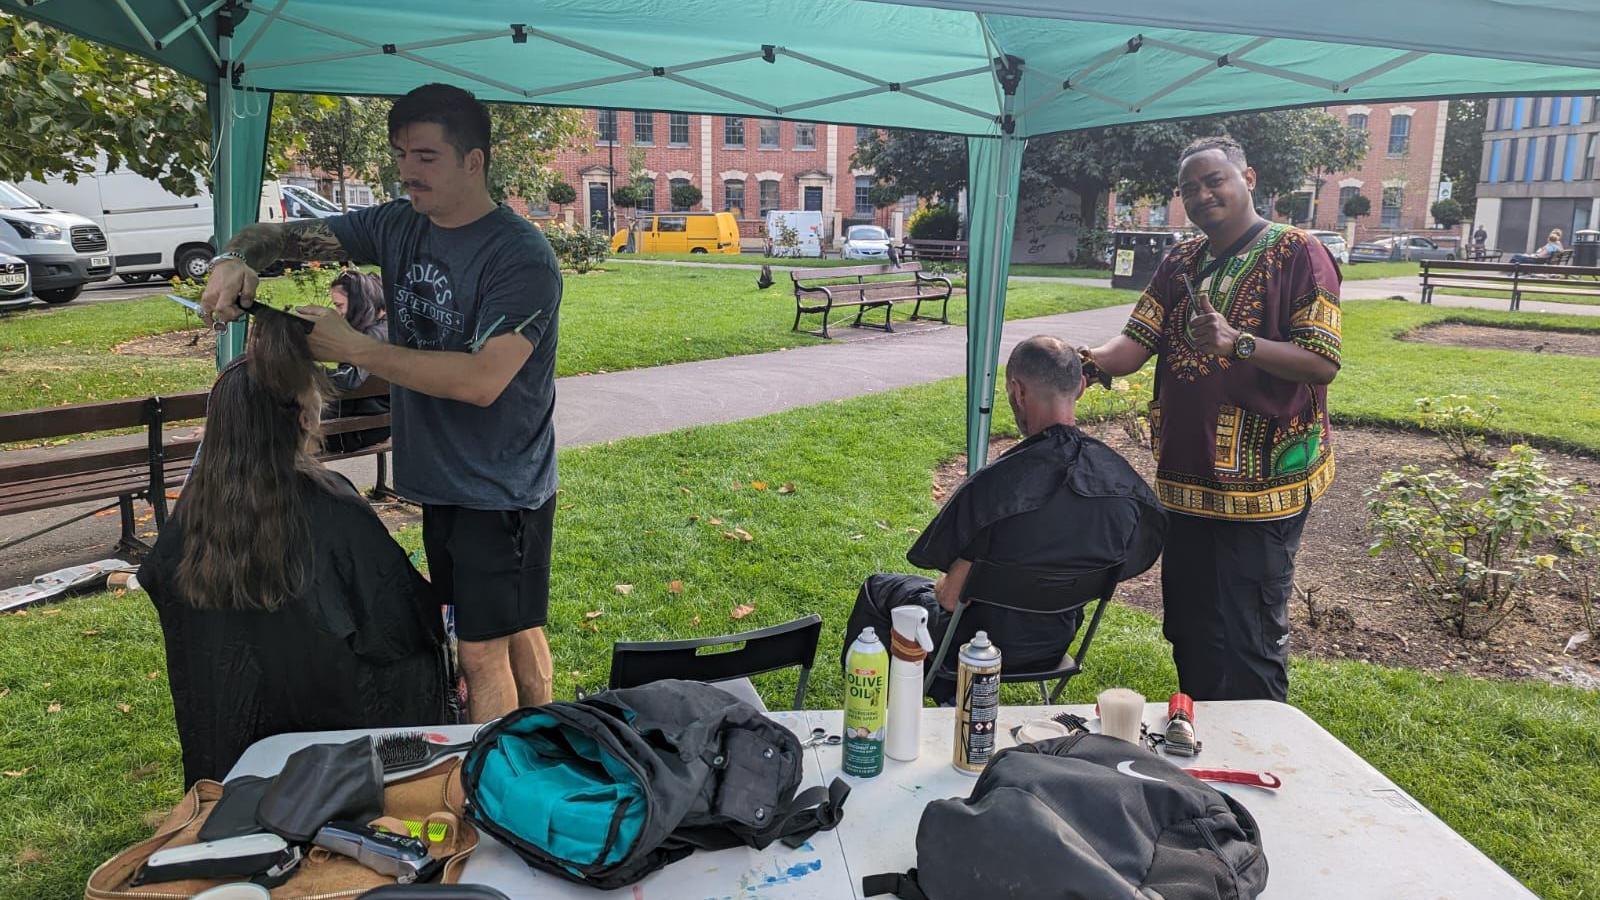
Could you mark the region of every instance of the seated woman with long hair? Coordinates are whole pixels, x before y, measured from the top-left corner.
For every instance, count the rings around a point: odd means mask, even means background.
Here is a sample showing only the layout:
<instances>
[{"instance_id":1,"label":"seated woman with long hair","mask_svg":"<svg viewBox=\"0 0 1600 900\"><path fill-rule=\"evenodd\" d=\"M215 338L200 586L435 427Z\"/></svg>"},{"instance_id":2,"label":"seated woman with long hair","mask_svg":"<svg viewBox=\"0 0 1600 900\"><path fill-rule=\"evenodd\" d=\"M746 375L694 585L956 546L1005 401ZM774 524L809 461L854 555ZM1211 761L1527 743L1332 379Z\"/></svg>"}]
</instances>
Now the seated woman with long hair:
<instances>
[{"instance_id":1,"label":"seated woman with long hair","mask_svg":"<svg viewBox=\"0 0 1600 900\"><path fill-rule=\"evenodd\" d=\"M438 724L447 713L441 613L428 585L351 482L315 461L319 413L329 393L325 374L313 362L301 323L286 315L261 315L255 321L250 352L220 373L209 396L204 445L170 519L138 575L159 613L187 785L201 778L221 780L252 742L283 732Z\"/></svg>"},{"instance_id":2,"label":"seated woman with long hair","mask_svg":"<svg viewBox=\"0 0 1600 900\"><path fill-rule=\"evenodd\" d=\"M389 340L382 281L378 276L348 269L339 273L329 288L329 297L335 308L354 329L385 342ZM381 415L390 412L390 397L384 394L380 396L335 400L324 409L323 418ZM332 453L351 453L389 439L391 431L387 426L326 436L326 447ZM341 393L356 391L367 382L368 371L348 363L341 363L328 374L333 387Z\"/></svg>"}]
</instances>

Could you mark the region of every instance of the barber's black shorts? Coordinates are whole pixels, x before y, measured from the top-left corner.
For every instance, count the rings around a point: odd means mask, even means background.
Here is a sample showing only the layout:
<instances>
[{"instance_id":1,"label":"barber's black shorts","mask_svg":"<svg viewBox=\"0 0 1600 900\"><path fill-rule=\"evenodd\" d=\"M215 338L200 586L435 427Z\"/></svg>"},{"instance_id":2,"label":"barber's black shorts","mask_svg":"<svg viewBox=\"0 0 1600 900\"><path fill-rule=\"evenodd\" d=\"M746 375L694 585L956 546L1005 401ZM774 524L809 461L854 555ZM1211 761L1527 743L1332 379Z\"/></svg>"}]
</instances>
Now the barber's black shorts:
<instances>
[{"instance_id":1,"label":"barber's black shorts","mask_svg":"<svg viewBox=\"0 0 1600 900\"><path fill-rule=\"evenodd\" d=\"M535 510L489 511L442 505L423 505L423 536L431 583L442 602L454 604L457 638L468 641L487 641L547 624L552 531L555 496Z\"/></svg>"}]
</instances>

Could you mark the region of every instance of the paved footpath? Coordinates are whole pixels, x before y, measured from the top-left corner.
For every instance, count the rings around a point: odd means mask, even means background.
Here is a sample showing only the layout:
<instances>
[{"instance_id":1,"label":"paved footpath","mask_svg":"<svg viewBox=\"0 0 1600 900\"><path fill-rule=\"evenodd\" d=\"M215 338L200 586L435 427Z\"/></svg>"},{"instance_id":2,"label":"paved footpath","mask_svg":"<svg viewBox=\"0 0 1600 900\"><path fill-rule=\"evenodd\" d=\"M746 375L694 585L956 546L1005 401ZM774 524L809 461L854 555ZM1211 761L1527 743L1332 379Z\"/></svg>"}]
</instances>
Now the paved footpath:
<instances>
[{"instance_id":1,"label":"paved footpath","mask_svg":"<svg viewBox=\"0 0 1600 900\"><path fill-rule=\"evenodd\" d=\"M579 446L761 416L793 408L959 376L965 372L965 328L951 327L712 360L558 379L555 427L559 447ZM111 516L86 520L0 553L0 589L22 583L43 572L105 557L117 536L116 518ZM1131 309L1130 305L1006 322L1001 360L1015 343L1033 334L1050 333L1077 344L1098 343L1118 331ZM96 507L87 505L0 518L0 543ZM368 457L339 463L333 466L363 487L374 483L376 463Z\"/></svg>"}]
</instances>

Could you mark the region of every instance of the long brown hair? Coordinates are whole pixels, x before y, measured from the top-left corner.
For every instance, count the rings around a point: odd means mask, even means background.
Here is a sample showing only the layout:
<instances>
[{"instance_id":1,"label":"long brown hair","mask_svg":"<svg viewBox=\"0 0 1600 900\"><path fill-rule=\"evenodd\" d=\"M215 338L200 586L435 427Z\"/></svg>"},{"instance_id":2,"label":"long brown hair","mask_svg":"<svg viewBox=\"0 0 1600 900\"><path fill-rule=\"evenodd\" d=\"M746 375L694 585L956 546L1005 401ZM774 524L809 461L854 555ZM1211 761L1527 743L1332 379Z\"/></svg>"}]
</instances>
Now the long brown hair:
<instances>
[{"instance_id":1,"label":"long brown hair","mask_svg":"<svg viewBox=\"0 0 1600 900\"><path fill-rule=\"evenodd\" d=\"M308 485L333 490L334 480L313 456L322 442L318 415L331 391L325 373L313 362L304 328L288 315L257 316L248 353L219 374L210 394L202 449L173 514L184 530L183 553L176 572L177 595L194 607L242 610L276 610L300 593L311 574L313 552Z\"/></svg>"}]
</instances>

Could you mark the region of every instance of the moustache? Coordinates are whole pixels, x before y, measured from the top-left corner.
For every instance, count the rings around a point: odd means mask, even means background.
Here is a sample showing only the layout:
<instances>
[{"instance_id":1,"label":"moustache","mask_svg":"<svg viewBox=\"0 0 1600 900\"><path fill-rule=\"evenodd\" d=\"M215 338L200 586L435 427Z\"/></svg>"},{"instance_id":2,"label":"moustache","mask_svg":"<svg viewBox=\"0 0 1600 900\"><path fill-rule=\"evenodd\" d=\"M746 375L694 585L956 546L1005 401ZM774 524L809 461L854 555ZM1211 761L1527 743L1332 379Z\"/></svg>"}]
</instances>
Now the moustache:
<instances>
[{"instance_id":1,"label":"moustache","mask_svg":"<svg viewBox=\"0 0 1600 900\"><path fill-rule=\"evenodd\" d=\"M424 183L416 182L405 182L402 186L408 190L430 190L429 186Z\"/></svg>"}]
</instances>

